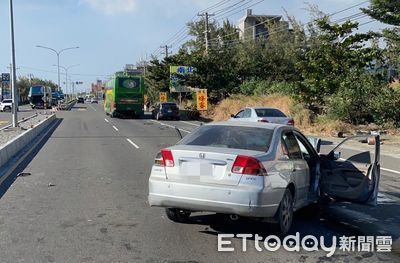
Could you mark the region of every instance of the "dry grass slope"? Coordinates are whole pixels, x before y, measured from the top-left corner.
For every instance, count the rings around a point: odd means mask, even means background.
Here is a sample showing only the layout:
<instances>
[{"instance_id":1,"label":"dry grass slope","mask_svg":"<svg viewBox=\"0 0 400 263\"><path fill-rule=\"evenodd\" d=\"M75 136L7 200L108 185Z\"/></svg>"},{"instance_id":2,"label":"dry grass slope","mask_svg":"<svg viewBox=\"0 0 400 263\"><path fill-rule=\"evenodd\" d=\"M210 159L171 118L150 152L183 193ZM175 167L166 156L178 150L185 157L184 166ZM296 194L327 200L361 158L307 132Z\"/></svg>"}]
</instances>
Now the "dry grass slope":
<instances>
[{"instance_id":1,"label":"dry grass slope","mask_svg":"<svg viewBox=\"0 0 400 263\"><path fill-rule=\"evenodd\" d=\"M274 107L279 109L295 120L295 126L307 134L313 134L321 136L337 136L338 132L342 132L348 134L354 134L356 130L356 127L339 121L335 121L324 119L325 118L316 119L312 112L303 105L284 95L274 94L275 95L261 96L250 96L236 95L222 101L207 113L203 116L216 121L220 121L229 119L231 114L238 112L242 108L250 106L257 106Z\"/></svg>"}]
</instances>

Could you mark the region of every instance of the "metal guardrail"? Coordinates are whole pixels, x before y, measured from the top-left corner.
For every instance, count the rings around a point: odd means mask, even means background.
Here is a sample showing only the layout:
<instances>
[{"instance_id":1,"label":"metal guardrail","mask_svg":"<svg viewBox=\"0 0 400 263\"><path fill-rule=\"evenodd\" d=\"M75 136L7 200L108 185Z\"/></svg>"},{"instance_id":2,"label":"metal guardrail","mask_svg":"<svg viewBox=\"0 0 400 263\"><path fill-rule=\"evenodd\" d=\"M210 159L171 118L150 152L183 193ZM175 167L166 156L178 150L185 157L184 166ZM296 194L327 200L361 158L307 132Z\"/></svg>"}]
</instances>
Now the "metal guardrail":
<instances>
[{"instance_id":1,"label":"metal guardrail","mask_svg":"<svg viewBox=\"0 0 400 263\"><path fill-rule=\"evenodd\" d=\"M21 123L27 121L33 118L38 116L38 113L35 113L35 114L25 118L23 118L19 121L18 122L19 125ZM11 127L13 125L11 124L5 126L1 128L0 127L0 131Z\"/></svg>"}]
</instances>

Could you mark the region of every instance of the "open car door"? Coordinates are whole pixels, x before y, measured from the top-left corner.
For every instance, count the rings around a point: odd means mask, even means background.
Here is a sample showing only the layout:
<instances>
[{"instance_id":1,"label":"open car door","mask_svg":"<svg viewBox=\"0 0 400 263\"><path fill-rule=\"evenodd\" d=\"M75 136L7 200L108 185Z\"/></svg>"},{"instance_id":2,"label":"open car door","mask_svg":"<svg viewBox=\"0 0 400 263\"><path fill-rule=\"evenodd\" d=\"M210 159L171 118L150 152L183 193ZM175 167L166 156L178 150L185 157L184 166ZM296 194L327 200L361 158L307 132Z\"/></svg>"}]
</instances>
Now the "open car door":
<instances>
[{"instance_id":1,"label":"open car door","mask_svg":"<svg viewBox=\"0 0 400 263\"><path fill-rule=\"evenodd\" d=\"M363 152L357 151L348 146L360 140L365 140L367 136L355 136L347 138L338 145L330 152L326 155L321 155L321 173L320 188L321 192L338 201L348 201L362 204L377 205L377 199L380 174L380 139L379 135L369 138L376 143L370 146L369 150Z\"/></svg>"}]
</instances>

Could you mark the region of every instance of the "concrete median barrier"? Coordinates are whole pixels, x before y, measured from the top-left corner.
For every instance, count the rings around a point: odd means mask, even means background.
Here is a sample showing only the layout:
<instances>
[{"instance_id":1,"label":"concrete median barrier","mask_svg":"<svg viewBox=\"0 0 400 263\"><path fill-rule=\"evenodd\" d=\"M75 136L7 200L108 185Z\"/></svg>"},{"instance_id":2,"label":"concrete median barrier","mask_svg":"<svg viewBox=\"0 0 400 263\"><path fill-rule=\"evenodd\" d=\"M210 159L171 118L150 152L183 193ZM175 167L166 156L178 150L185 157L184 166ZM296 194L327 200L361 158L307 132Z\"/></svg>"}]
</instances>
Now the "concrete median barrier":
<instances>
[{"instance_id":1,"label":"concrete median barrier","mask_svg":"<svg viewBox=\"0 0 400 263\"><path fill-rule=\"evenodd\" d=\"M73 100L65 104L61 104L58 108L58 110L67 110L65 111L71 110L72 107L76 104L77 100Z\"/></svg>"},{"instance_id":2,"label":"concrete median barrier","mask_svg":"<svg viewBox=\"0 0 400 263\"><path fill-rule=\"evenodd\" d=\"M0 147L0 183L6 179L5 173L6 171L14 168L14 164L18 163L18 160L15 160L22 151L29 145L34 142L37 137L49 127L49 126L56 118L55 114L49 116L37 124L32 128L27 130Z\"/></svg>"}]
</instances>

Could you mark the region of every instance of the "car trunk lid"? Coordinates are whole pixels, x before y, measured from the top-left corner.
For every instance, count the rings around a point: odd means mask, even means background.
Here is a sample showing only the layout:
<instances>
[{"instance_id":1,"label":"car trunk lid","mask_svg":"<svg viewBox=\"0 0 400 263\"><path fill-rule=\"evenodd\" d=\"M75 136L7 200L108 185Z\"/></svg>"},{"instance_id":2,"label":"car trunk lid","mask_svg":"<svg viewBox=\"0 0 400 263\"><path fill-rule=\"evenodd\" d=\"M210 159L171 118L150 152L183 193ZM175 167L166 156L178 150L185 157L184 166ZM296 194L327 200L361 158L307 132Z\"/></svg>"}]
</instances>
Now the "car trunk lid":
<instances>
[{"instance_id":1,"label":"car trunk lid","mask_svg":"<svg viewBox=\"0 0 400 263\"><path fill-rule=\"evenodd\" d=\"M166 175L169 180L178 180L182 182L200 184L238 185L243 174L232 173L232 167L237 155L242 154L250 155L259 154L260 152L244 150L235 150L234 154L232 153L232 149L207 147L201 146L193 146L189 147L183 145L170 147L174 161L174 167L166 167Z\"/></svg>"}]
</instances>

